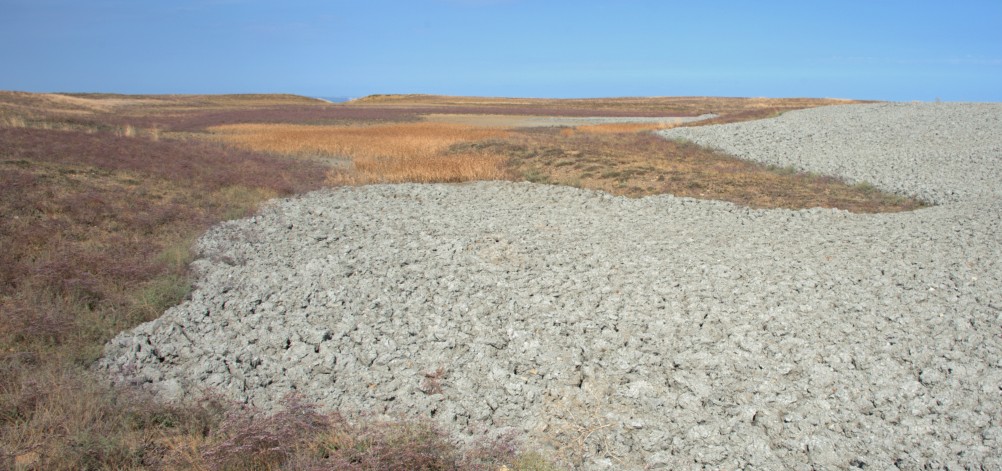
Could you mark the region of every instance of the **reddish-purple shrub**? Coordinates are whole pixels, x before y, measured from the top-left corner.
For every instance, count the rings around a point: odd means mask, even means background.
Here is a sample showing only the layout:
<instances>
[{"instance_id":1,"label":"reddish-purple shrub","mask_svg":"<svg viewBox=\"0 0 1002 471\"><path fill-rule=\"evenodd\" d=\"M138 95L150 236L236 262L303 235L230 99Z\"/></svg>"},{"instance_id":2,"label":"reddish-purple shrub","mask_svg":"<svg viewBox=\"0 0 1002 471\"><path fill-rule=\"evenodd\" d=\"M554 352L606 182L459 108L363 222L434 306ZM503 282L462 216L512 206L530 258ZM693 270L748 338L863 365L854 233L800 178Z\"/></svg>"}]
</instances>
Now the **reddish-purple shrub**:
<instances>
[{"instance_id":1,"label":"reddish-purple shrub","mask_svg":"<svg viewBox=\"0 0 1002 471\"><path fill-rule=\"evenodd\" d=\"M324 183L326 167L321 164L271 156L231 148L218 144L195 141L155 141L102 134L90 134L74 131L56 131L22 128L0 130L0 147L8 159L92 166L102 169L136 172L177 183L203 186L210 190L236 185L268 189L286 195L319 188Z\"/></svg>"},{"instance_id":2,"label":"reddish-purple shrub","mask_svg":"<svg viewBox=\"0 0 1002 471\"><path fill-rule=\"evenodd\" d=\"M262 194L288 194L320 188L326 176L322 165L232 149L206 142L154 141L103 134L23 128L0 129L0 215L0 294L3 322L0 331L5 341L61 344L68 337L81 314L100 313L102 326L86 325L72 336L77 339L106 336L108 326L125 327L146 319L167 302L182 296L183 267L157 255L166 247L196 235L200 228L227 215L253 206ZM228 192L231 187L247 188L249 192ZM151 281L164 277L173 277L150 286Z\"/></svg>"},{"instance_id":3,"label":"reddish-purple shrub","mask_svg":"<svg viewBox=\"0 0 1002 471\"><path fill-rule=\"evenodd\" d=\"M0 334L14 341L27 340L39 341L52 345L58 345L65 341L72 332L74 325L74 319L67 306L55 303L53 299L40 299L32 297L17 296L0 301Z\"/></svg>"},{"instance_id":4,"label":"reddish-purple shrub","mask_svg":"<svg viewBox=\"0 0 1002 471\"><path fill-rule=\"evenodd\" d=\"M272 108L242 109L207 112L175 118L171 121L162 124L165 128L176 131L199 131L214 126L230 124L255 123L322 124L343 124L365 122L390 122L415 121L419 119L417 111L406 108L389 108L337 106L289 106Z\"/></svg>"},{"instance_id":5,"label":"reddish-purple shrub","mask_svg":"<svg viewBox=\"0 0 1002 471\"><path fill-rule=\"evenodd\" d=\"M117 234L107 234L99 241L92 241L88 247L78 243L58 242L51 245L45 257L32 263L30 273L34 281L55 290L55 294L87 303L96 303L108 298L112 292L126 286L132 286L160 274L163 270L151 258L156 246L129 239Z\"/></svg>"},{"instance_id":6,"label":"reddish-purple shrub","mask_svg":"<svg viewBox=\"0 0 1002 471\"><path fill-rule=\"evenodd\" d=\"M0 247L4 247L0 252L0 295L13 287L17 281L25 275L26 268L22 262L24 247L23 234L32 224L23 218L34 211L35 201L29 196L37 184L37 178L32 174L16 169L0 169L0 208L3 212L3 217L0 217Z\"/></svg>"},{"instance_id":7,"label":"reddish-purple shrub","mask_svg":"<svg viewBox=\"0 0 1002 471\"><path fill-rule=\"evenodd\" d=\"M259 412L246 408L241 408L231 412L230 416L224 421L220 432L224 439L204 451L201 456L210 469L229 469L278 466L294 454L306 441L327 430L331 425L330 418L318 412L315 405L304 401L300 396L293 394L286 397L283 410L272 415L262 416Z\"/></svg>"}]
</instances>

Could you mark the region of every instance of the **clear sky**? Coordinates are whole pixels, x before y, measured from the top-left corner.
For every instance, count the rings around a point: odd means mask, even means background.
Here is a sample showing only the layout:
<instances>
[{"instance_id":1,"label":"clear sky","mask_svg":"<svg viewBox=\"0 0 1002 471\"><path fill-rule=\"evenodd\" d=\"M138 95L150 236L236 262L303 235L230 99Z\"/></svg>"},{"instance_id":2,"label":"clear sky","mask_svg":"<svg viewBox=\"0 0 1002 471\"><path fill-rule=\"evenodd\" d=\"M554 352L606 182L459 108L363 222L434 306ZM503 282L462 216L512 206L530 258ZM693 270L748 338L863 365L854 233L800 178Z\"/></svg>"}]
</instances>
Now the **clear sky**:
<instances>
[{"instance_id":1,"label":"clear sky","mask_svg":"<svg viewBox=\"0 0 1002 471\"><path fill-rule=\"evenodd\" d=\"M1002 101L1002 0L965 1L829 0L764 1L530 0L0 0L0 90L145 93L235 93L284 92L315 96L361 96L373 93L429 93L462 95L568 97L711 95L715 96L826 97L895 100Z\"/></svg>"}]
</instances>

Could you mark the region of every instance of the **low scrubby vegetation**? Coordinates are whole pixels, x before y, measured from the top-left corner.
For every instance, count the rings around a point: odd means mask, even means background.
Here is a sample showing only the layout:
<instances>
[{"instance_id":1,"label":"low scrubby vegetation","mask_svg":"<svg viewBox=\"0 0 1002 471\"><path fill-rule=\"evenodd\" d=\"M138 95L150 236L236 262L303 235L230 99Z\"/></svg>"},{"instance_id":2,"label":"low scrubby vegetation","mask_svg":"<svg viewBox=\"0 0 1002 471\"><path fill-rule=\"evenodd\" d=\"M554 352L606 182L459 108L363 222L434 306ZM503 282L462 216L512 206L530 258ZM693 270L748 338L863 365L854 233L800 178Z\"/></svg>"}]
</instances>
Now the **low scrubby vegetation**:
<instances>
[{"instance_id":1,"label":"low scrubby vegetation","mask_svg":"<svg viewBox=\"0 0 1002 471\"><path fill-rule=\"evenodd\" d=\"M0 443L3 463L35 456L37 469L81 469L138 465L157 458L158 450L147 435L154 433L190 433L185 429L131 424L132 408L122 408L125 394L100 385L87 371L105 342L118 332L159 316L164 309L182 300L189 290L188 264L193 240L208 226L223 219L247 215L263 200L322 187L326 168L311 162L294 162L199 142L160 142L103 134L19 128L0 130L0 206L5 217L0 220L0 266L0 377ZM174 422L198 419L148 402L138 407L152 415L172 413Z\"/></svg>"},{"instance_id":2,"label":"low scrubby vegetation","mask_svg":"<svg viewBox=\"0 0 1002 471\"><path fill-rule=\"evenodd\" d=\"M617 195L640 197L662 194L728 201L754 208L836 208L865 213L906 211L923 207L919 201L877 191L870 187L849 184L836 178L776 168L743 160L684 141L662 139L650 132L608 132L609 128L604 125L591 129L587 128L543 129L516 135L513 139L473 143L469 146L492 155L508 155L511 172L528 180L602 190Z\"/></svg>"},{"instance_id":3,"label":"low scrubby vegetation","mask_svg":"<svg viewBox=\"0 0 1002 471\"><path fill-rule=\"evenodd\" d=\"M578 116L678 116L717 112L720 120L743 119L828 102L695 99L539 100L469 99L442 97L377 97L340 107L301 97L263 95L182 97L0 93L0 332L0 469L119 469L152 468L213 469L549 469L553 466L537 454L520 450L518 437L487 435L479 442L464 445L431 423L407 419L388 421L322 412L292 396L281 412L254 411L211 396L189 404L163 404L135 391L110 386L89 371L105 343L119 332L156 317L189 294L193 241L211 224L252 213L264 200L339 184L515 179L574 185L631 196L665 193L723 199L764 207L829 205L866 211L906 209L915 202L894 201L868 187L847 187L830 179L755 166L685 143L661 140L647 133L652 126L632 124L509 130L419 122L424 113L476 113Z\"/></svg>"}]
</instances>

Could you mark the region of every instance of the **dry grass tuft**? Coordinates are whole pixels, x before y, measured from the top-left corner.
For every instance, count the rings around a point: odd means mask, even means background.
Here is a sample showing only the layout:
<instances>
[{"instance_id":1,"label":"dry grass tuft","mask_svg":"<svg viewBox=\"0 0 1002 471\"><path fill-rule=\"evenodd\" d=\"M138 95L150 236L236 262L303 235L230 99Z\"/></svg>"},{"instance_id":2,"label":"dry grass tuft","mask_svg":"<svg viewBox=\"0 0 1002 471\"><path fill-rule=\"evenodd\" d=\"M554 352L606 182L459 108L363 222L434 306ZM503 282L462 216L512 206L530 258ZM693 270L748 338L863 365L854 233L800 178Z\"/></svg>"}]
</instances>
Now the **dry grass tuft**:
<instances>
[{"instance_id":1,"label":"dry grass tuft","mask_svg":"<svg viewBox=\"0 0 1002 471\"><path fill-rule=\"evenodd\" d=\"M610 460L616 463L616 469L641 469L644 463L634 461L627 457L618 456L610 454L610 440L624 424L609 418L617 416L629 416L629 410L610 410L605 400L608 395L616 393L604 381L588 381L582 383L581 387L545 395L542 407L544 414L552 419L546 429L541 432L541 438L552 450L553 459L558 463L576 469L583 467L588 458L597 458Z\"/></svg>"},{"instance_id":2,"label":"dry grass tuft","mask_svg":"<svg viewBox=\"0 0 1002 471\"><path fill-rule=\"evenodd\" d=\"M138 134L134 126L126 124L122 126L116 131L116 135L123 137L134 137Z\"/></svg>"},{"instance_id":3,"label":"dry grass tuft","mask_svg":"<svg viewBox=\"0 0 1002 471\"><path fill-rule=\"evenodd\" d=\"M4 116L0 121L0 127L17 128L23 128L28 126L24 118L20 116Z\"/></svg>"}]
</instances>

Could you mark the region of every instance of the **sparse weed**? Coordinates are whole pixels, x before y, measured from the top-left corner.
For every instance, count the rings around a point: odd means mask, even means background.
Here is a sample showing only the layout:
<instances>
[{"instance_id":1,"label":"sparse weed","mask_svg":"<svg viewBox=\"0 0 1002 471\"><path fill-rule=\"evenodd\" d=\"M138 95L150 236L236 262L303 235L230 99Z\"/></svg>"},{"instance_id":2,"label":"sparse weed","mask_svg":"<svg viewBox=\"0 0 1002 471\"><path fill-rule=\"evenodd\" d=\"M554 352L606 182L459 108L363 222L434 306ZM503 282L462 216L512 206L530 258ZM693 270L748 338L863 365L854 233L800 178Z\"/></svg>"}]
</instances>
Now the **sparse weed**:
<instances>
[{"instance_id":1,"label":"sparse weed","mask_svg":"<svg viewBox=\"0 0 1002 471\"><path fill-rule=\"evenodd\" d=\"M534 183L548 183L550 179L549 175L548 175L539 169L534 168L530 168L522 171L522 178L526 181Z\"/></svg>"},{"instance_id":2,"label":"sparse weed","mask_svg":"<svg viewBox=\"0 0 1002 471\"><path fill-rule=\"evenodd\" d=\"M246 407L231 410L226 419L202 442L177 451L187 451L174 456L174 460L196 468L204 467L211 470L242 469L278 469L286 467L294 469L384 470L494 470L506 468L510 470L549 470L557 468L537 453L523 451L517 434L513 432L483 436L466 446L428 419L380 420L363 415L351 420L339 413L322 414L315 406L294 395L286 398L283 410L269 415Z\"/></svg>"},{"instance_id":3,"label":"sparse weed","mask_svg":"<svg viewBox=\"0 0 1002 471\"><path fill-rule=\"evenodd\" d=\"M424 373L422 383L420 389L425 393L430 395L435 394L441 394L443 391L443 381L446 375L446 372L444 368L438 368L436 370Z\"/></svg>"},{"instance_id":4,"label":"sparse weed","mask_svg":"<svg viewBox=\"0 0 1002 471\"><path fill-rule=\"evenodd\" d=\"M138 311L141 318L146 319L152 319L162 314L166 309L179 303L187 297L191 289L191 282L187 277L175 274L169 274L154 279L145 284L134 296L131 302Z\"/></svg>"},{"instance_id":5,"label":"sparse weed","mask_svg":"<svg viewBox=\"0 0 1002 471\"><path fill-rule=\"evenodd\" d=\"M164 126L173 131L201 132L214 126L255 123L280 123L322 125L356 125L362 123L374 124L378 123L411 122L418 120L418 111L406 108L365 108L341 106L285 106L259 109L229 109L184 115L180 117L165 121Z\"/></svg>"},{"instance_id":6,"label":"sparse weed","mask_svg":"<svg viewBox=\"0 0 1002 471\"><path fill-rule=\"evenodd\" d=\"M800 171L795 167L791 165L781 166L770 164L766 166L767 170L774 173L778 175L789 176L797 175Z\"/></svg>"},{"instance_id":7,"label":"sparse weed","mask_svg":"<svg viewBox=\"0 0 1002 471\"><path fill-rule=\"evenodd\" d=\"M879 193L880 190L870 182L862 181L853 185L854 189L864 194Z\"/></svg>"}]
</instances>

